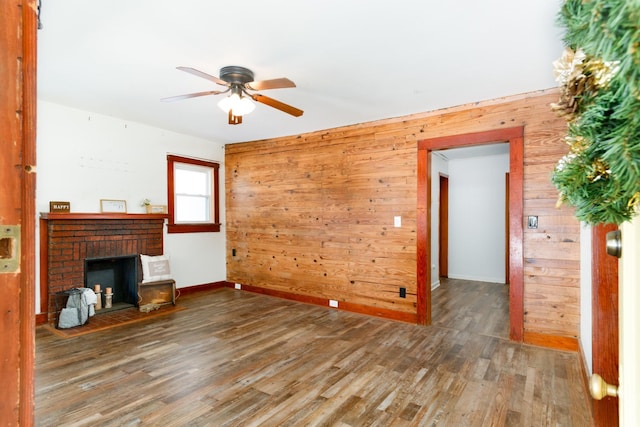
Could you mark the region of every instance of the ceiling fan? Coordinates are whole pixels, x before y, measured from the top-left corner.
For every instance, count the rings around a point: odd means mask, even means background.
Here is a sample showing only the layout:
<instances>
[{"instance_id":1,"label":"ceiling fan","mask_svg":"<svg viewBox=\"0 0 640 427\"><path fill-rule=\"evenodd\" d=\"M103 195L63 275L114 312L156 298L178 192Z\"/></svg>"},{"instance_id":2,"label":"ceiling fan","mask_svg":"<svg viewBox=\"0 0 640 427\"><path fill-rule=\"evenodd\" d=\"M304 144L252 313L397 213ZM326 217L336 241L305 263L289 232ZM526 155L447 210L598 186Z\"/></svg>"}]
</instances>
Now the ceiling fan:
<instances>
[{"instance_id":1,"label":"ceiling fan","mask_svg":"<svg viewBox=\"0 0 640 427\"><path fill-rule=\"evenodd\" d=\"M168 102L202 96L230 93L228 97L222 99L218 104L223 111L228 112L229 124L242 124L242 116L251 112L256 106L251 100L267 105L296 117L301 116L304 111L269 97L253 92L263 90L296 87L295 83L286 78L281 78L258 81L254 81L254 73L249 69L239 66L227 66L220 69L220 77L216 77L193 68L180 66L176 69L207 79L227 89L200 92L164 98L160 101Z\"/></svg>"}]
</instances>

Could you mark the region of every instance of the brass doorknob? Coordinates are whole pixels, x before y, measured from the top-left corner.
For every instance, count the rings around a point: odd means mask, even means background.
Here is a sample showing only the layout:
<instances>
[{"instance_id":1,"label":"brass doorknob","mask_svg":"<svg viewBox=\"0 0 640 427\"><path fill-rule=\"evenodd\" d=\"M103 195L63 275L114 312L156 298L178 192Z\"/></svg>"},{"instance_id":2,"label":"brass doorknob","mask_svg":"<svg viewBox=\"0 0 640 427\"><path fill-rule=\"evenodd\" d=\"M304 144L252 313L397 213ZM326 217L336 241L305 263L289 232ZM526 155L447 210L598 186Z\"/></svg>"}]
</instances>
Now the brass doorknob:
<instances>
[{"instance_id":1,"label":"brass doorknob","mask_svg":"<svg viewBox=\"0 0 640 427\"><path fill-rule=\"evenodd\" d=\"M591 377L589 383L589 387L590 393L593 399L600 400L607 396L616 397L618 396L618 387L614 385L609 384L599 375L594 373Z\"/></svg>"}]
</instances>

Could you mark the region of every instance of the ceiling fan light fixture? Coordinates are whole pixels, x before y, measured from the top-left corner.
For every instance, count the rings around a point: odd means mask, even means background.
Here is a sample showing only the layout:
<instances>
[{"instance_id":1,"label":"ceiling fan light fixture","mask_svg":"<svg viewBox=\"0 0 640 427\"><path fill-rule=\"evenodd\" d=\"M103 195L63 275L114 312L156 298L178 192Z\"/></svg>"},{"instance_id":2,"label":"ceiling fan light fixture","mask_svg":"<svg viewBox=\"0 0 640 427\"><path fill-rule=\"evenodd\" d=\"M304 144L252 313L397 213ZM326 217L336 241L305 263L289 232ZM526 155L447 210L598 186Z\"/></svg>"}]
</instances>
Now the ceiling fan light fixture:
<instances>
[{"instance_id":1,"label":"ceiling fan light fixture","mask_svg":"<svg viewBox=\"0 0 640 427\"><path fill-rule=\"evenodd\" d=\"M255 108L255 104L247 97L241 97L238 103L237 104L233 109L234 113L237 115L245 115L251 113Z\"/></svg>"},{"instance_id":2,"label":"ceiling fan light fixture","mask_svg":"<svg viewBox=\"0 0 640 427\"><path fill-rule=\"evenodd\" d=\"M237 97L238 96L234 94L227 97L222 98L217 104L223 111L228 113L232 108L232 102L231 97L233 96Z\"/></svg>"},{"instance_id":3,"label":"ceiling fan light fixture","mask_svg":"<svg viewBox=\"0 0 640 427\"><path fill-rule=\"evenodd\" d=\"M249 98L234 93L229 96L222 99L218 104L218 105L223 111L227 113L232 109L235 116L242 116L251 113L255 109L255 105Z\"/></svg>"}]
</instances>

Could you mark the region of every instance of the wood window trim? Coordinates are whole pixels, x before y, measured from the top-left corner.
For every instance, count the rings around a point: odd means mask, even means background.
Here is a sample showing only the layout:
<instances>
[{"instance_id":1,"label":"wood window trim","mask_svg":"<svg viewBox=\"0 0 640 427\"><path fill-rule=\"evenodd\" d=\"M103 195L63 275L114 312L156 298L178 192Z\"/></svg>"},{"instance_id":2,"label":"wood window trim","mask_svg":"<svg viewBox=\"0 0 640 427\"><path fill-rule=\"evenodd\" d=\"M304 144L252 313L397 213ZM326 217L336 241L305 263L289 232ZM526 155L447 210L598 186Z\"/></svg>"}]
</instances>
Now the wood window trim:
<instances>
[{"instance_id":1,"label":"wood window trim","mask_svg":"<svg viewBox=\"0 0 640 427\"><path fill-rule=\"evenodd\" d=\"M207 232L220 232L219 203L219 163L206 160L190 158L176 155L167 155L168 211L168 222L167 229L168 233L184 233ZM175 195L174 178L174 163L182 163L209 167L213 169L212 202L213 209L212 216L213 222L204 224L202 223L175 223L175 203L174 199Z\"/></svg>"}]
</instances>

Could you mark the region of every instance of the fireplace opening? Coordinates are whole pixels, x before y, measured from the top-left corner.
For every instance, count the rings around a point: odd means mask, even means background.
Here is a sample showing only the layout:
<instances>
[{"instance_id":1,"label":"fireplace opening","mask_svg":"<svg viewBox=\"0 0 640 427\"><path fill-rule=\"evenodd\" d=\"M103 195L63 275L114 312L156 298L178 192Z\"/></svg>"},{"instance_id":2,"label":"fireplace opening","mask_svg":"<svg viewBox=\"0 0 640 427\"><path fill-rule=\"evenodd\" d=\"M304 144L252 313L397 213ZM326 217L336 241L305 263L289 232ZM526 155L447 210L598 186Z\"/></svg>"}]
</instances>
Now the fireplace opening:
<instances>
[{"instance_id":1,"label":"fireplace opening","mask_svg":"<svg viewBox=\"0 0 640 427\"><path fill-rule=\"evenodd\" d=\"M123 256L118 256L95 258L88 258L84 260L84 283L86 288L96 289L96 285L99 285L100 292L98 295L101 299L101 309L96 310L96 314L137 306L138 300L137 284L138 270L137 255L125 255ZM112 293L111 302L111 307L106 308L106 295L107 288L110 288Z\"/></svg>"}]
</instances>

